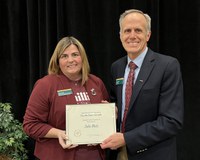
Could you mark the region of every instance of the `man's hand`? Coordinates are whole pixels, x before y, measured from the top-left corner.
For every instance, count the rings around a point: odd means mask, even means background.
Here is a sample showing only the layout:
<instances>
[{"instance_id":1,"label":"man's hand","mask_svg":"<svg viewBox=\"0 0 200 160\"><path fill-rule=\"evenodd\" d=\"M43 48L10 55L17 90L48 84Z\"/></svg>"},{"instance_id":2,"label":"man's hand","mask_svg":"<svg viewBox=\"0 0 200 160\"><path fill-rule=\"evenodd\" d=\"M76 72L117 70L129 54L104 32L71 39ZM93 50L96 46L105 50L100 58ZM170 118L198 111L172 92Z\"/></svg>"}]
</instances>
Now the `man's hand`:
<instances>
[{"instance_id":1,"label":"man's hand","mask_svg":"<svg viewBox=\"0 0 200 160\"><path fill-rule=\"evenodd\" d=\"M114 134L110 136L101 143L103 144L100 144L101 148L104 149L109 148L113 150L114 150L125 145L125 142L123 133L117 132L119 133L114 133Z\"/></svg>"}]
</instances>

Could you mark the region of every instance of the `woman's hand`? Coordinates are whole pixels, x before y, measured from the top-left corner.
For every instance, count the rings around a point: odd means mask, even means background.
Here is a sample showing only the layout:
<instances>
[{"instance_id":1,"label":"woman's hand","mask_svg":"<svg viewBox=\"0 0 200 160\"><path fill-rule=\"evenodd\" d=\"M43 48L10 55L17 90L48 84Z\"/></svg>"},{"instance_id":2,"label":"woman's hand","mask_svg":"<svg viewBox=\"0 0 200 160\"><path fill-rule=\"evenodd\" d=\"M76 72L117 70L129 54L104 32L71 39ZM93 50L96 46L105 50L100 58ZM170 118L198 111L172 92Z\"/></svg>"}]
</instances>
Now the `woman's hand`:
<instances>
[{"instance_id":1,"label":"woman's hand","mask_svg":"<svg viewBox=\"0 0 200 160\"><path fill-rule=\"evenodd\" d=\"M67 143L68 138L66 134L64 133L66 132L62 132L59 134L58 135L59 144L62 146L63 149L71 149L76 147L79 145L75 145L73 144Z\"/></svg>"},{"instance_id":2,"label":"woman's hand","mask_svg":"<svg viewBox=\"0 0 200 160\"><path fill-rule=\"evenodd\" d=\"M115 108L115 110L116 120L118 116L118 109L116 105ZM108 101L104 100L102 100L101 103L110 103Z\"/></svg>"},{"instance_id":3,"label":"woman's hand","mask_svg":"<svg viewBox=\"0 0 200 160\"><path fill-rule=\"evenodd\" d=\"M56 129L57 128L53 128L49 130L49 131L45 136L45 138L58 138L59 143L62 147L64 149L71 149L77 147L78 145L71 144L67 143L68 138L64 130Z\"/></svg>"}]
</instances>

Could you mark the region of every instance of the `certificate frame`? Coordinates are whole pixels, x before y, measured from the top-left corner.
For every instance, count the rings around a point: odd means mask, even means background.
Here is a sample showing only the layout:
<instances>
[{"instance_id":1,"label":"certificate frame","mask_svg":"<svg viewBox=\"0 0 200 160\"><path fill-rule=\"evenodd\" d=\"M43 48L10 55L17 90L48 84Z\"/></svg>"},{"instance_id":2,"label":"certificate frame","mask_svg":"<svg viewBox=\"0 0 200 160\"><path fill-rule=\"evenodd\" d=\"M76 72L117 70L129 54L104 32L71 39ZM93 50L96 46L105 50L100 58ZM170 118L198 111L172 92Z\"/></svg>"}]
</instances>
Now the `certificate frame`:
<instances>
[{"instance_id":1,"label":"certificate frame","mask_svg":"<svg viewBox=\"0 0 200 160\"><path fill-rule=\"evenodd\" d=\"M111 134L116 133L116 116L115 103L99 103L95 104L78 104L66 105L66 133L68 137L67 144L87 144L102 143L102 141L111 135Z\"/></svg>"}]
</instances>

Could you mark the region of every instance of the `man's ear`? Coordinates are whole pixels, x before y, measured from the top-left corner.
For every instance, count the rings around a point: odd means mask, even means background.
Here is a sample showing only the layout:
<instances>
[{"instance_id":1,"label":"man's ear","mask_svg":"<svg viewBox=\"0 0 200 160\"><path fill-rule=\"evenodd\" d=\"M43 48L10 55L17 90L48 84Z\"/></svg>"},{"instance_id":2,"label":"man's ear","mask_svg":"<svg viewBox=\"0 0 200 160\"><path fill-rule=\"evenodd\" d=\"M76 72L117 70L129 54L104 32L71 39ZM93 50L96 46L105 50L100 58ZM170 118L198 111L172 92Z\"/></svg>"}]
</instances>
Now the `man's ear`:
<instances>
[{"instance_id":1,"label":"man's ear","mask_svg":"<svg viewBox=\"0 0 200 160\"><path fill-rule=\"evenodd\" d=\"M147 41L148 42L151 36L151 32L150 30L147 34L146 42Z\"/></svg>"}]
</instances>

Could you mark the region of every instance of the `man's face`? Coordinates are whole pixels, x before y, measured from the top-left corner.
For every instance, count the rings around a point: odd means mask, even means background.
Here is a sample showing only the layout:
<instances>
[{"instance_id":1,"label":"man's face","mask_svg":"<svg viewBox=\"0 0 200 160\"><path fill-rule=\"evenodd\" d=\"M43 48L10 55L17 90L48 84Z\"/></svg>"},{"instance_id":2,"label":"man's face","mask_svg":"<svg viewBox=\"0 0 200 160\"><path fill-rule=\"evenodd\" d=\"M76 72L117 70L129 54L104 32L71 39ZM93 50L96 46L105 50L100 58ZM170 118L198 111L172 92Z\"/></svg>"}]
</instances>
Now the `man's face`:
<instances>
[{"instance_id":1,"label":"man's face","mask_svg":"<svg viewBox=\"0 0 200 160\"><path fill-rule=\"evenodd\" d=\"M133 59L143 52L147 45L147 43L149 40L151 33L150 31L147 31L147 22L145 18L142 14L138 13L131 13L127 15L126 15L124 19L122 21L121 26L120 37L122 44L124 48L127 52L130 58Z\"/></svg>"}]
</instances>

